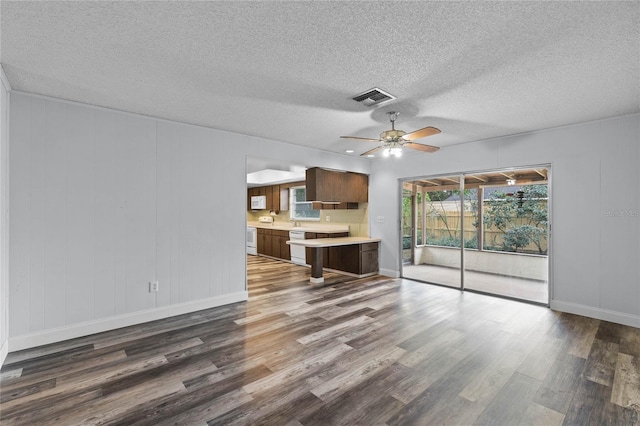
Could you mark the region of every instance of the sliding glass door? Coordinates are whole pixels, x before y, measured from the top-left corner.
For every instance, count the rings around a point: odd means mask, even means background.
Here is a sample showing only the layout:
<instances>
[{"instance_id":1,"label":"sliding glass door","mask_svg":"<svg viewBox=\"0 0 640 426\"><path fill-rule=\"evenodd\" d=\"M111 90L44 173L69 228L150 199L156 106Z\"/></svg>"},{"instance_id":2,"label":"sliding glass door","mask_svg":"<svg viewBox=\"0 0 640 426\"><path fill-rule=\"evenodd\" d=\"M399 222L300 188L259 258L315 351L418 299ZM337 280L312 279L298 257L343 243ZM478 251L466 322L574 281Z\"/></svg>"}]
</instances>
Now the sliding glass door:
<instances>
[{"instance_id":1,"label":"sliding glass door","mask_svg":"<svg viewBox=\"0 0 640 426\"><path fill-rule=\"evenodd\" d=\"M410 217L412 231L409 237L403 237L403 251L412 252L411 260L403 262L402 276L411 279L548 305L549 187L549 166L522 169L508 169L411 179L403 182L403 193L411 195L411 203L403 202L403 230Z\"/></svg>"}]
</instances>

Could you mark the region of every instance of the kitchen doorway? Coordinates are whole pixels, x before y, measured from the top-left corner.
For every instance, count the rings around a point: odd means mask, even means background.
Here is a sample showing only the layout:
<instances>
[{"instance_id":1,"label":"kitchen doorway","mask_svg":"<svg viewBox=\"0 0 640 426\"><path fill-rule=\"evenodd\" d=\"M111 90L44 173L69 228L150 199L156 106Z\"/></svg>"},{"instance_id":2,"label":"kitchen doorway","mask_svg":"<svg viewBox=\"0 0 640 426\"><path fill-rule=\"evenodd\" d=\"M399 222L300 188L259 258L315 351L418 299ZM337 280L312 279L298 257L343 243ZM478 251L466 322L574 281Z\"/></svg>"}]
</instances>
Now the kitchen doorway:
<instances>
[{"instance_id":1,"label":"kitchen doorway","mask_svg":"<svg viewBox=\"0 0 640 426\"><path fill-rule=\"evenodd\" d=\"M402 255L401 276L404 278L545 305L549 304L550 190L550 165L502 169L480 172L471 172L406 179L402 181Z\"/></svg>"}]
</instances>

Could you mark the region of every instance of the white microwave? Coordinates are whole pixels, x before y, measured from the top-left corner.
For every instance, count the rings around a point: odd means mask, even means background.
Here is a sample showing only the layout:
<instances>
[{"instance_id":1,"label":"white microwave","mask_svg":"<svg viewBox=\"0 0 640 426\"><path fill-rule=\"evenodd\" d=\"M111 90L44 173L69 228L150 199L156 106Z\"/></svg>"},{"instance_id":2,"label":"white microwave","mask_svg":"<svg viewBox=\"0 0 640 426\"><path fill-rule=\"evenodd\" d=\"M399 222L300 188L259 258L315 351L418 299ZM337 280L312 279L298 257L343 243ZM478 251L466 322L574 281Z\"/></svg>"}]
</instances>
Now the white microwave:
<instances>
[{"instance_id":1,"label":"white microwave","mask_svg":"<svg viewBox=\"0 0 640 426\"><path fill-rule=\"evenodd\" d=\"M263 196L251 196L251 209L254 210L262 210L266 209L266 196L262 195Z\"/></svg>"}]
</instances>

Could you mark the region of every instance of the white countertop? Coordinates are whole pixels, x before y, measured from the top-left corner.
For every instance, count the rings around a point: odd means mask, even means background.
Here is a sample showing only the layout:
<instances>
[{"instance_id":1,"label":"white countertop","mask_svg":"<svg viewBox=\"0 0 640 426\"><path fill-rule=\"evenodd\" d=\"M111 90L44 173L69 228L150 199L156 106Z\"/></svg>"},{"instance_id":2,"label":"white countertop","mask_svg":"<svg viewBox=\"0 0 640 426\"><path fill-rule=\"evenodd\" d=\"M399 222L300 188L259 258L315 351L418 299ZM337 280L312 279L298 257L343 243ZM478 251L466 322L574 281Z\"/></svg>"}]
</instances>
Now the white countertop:
<instances>
[{"instance_id":1,"label":"white countertop","mask_svg":"<svg viewBox=\"0 0 640 426\"><path fill-rule=\"evenodd\" d=\"M314 247L318 248L360 244L372 243L382 241L378 238L358 237L341 237L337 238L324 238L318 239L296 240L290 240L285 243L292 245L300 245L306 247Z\"/></svg>"}]
</instances>

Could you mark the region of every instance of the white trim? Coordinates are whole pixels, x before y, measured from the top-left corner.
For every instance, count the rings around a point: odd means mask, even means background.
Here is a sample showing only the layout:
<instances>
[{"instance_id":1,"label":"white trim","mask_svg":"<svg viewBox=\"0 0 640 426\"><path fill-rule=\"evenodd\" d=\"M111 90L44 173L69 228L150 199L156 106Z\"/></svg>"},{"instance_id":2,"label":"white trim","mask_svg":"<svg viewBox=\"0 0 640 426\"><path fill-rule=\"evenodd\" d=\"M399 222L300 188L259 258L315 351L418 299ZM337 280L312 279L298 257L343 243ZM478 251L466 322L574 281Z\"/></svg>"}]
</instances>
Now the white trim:
<instances>
[{"instance_id":1,"label":"white trim","mask_svg":"<svg viewBox=\"0 0 640 426\"><path fill-rule=\"evenodd\" d=\"M243 137L254 137L249 135L223 129L211 127L205 125L179 121L130 111L118 109L117 108L91 104L83 102L66 99L19 90L11 90L11 92L20 95L37 99L70 105L81 106L91 109L113 112L150 120L155 120L158 122L182 125L195 128L212 130ZM301 147L301 145L264 138L260 138L266 140L270 140L295 147ZM323 151L333 153L338 155L342 154L329 151ZM346 153L341 155L348 156Z\"/></svg>"},{"instance_id":2,"label":"white trim","mask_svg":"<svg viewBox=\"0 0 640 426\"><path fill-rule=\"evenodd\" d=\"M171 317L238 302L248 300L248 291L242 291L225 295L158 308L106 318L38 332L9 338L9 347L12 352L85 336L93 334Z\"/></svg>"},{"instance_id":3,"label":"white trim","mask_svg":"<svg viewBox=\"0 0 640 426\"><path fill-rule=\"evenodd\" d=\"M7 78L3 68L1 63L0 65L0 79L4 85L7 92L12 91L11 86Z\"/></svg>"},{"instance_id":4,"label":"white trim","mask_svg":"<svg viewBox=\"0 0 640 426\"><path fill-rule=\"evenodd\" d=\"M0 348L0 367L3 365L6 358L8 354L8 345L9 347L8 341L5 341Z\"/></svg>"},{"instance_id":5,"label":"white trim","mask_svg":"<svg viewBox=\"0 0 640 426\"><path fill-rule=\"evenodd\" d=\"M550 308L557 311L580 315L596 319L608 321L624 325L640 328L640 315L635 315L618 312L600 308L596 308L589 306L560 301L552 300L550 304Z\"/></svg>"},{"instance_id":6,"label":"white trim","mask_svg":"<svg viewBox=\"0 0 640 426\"><path fill-rule=\"evenodd\" d=\"M396 270L388 269L382 269L382 267L379 271L379 273L380 275L389 277L394 278L399 278L400 276L400 272Z\"/></svg>"},{"instance_id":7,"label":"white trim","mask_svg":"<svg viewBox=\"0 0 640 426\"><path fill-rule=\"evenodd\" d=\"M552 131L559 129L568 128L584 125L613 120L640 115L639 113L635 112L627 114L617 115L601 118L562 125L540 129L530 130L499 136L457 143L441 147L441 149L446 149L466 144L469 144L477 142L487 142L498 141L515 137Z\"/></svg>"},{"instance_id":8,"label":"white trim","mask_svg":"<svg viewBox=\"0 0 640 426\"><path fill-rule=\"evenodd\" d=\"M148 115L141 113L132 112L115 108L91 104L83 102L33 93L20 90L13 90L10 92L20 95L37 99L65 104L85 107L91 109L114 112L150 120L154 120L165 123L176 124L203 129L207 129L234 135L245 137L250 137L249 135L222 129L212 127L208 127L204 125L185 122ZM301 146L285 142L279 142L281 143L299 147Z\"/></svg>"},{"instance_id":9,"label":"white trim","mask_svg":"<svg viewBox=\"0 0 640 426\"><path fill-rule=\"evenodd\" d=\"M310 283L315 284L319 284L324 283L324 277L314 278L316 277L310 277Z\"/></svg>"},{"instance_id":10,"label":"white trim","mask_svg":"<svg viewBox=\"0 0 640 426\"><path fill-rule=\"evenodd\" d=\"M0 207L4 210L0 215L0 220L4 214L7 226L4 230L3 240L0 245L6 245L6 252L7 258L1 263L4 270L0 270L0 294L3 286L6 290L6 294L0 295L7 300L3 301L5 309L0 309L2 317L0 320L0 327L4 327L5 332L4 341L0 343L0 367L2 366L9 352L9 341L8 337L9 329L9 294L10 292L8 280L9 275L8 271L9 265L9 210L8 206L9 202L9 169L10 145L9 141L10 137L10 126L11 86L7 78L1 63L0 64L0 79L6 92L6 119L5 123L6 145L5 158L0 157L0 161L3 161L5 167L0 167L2 174L0 178L0 185L4 185L6 189L6 205L0 203ZM0 246L0 255L3 247Z\"/></svg>"}]
</instances>

